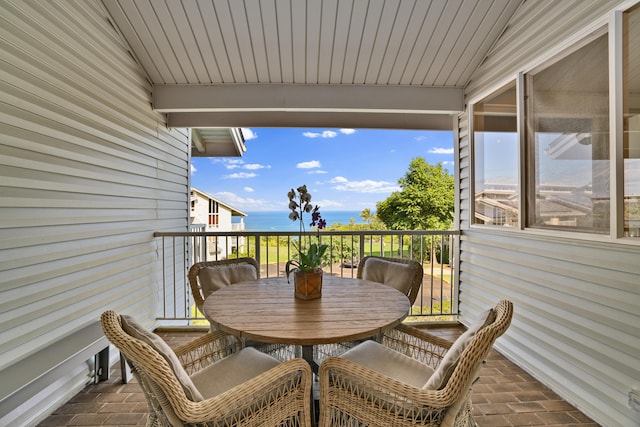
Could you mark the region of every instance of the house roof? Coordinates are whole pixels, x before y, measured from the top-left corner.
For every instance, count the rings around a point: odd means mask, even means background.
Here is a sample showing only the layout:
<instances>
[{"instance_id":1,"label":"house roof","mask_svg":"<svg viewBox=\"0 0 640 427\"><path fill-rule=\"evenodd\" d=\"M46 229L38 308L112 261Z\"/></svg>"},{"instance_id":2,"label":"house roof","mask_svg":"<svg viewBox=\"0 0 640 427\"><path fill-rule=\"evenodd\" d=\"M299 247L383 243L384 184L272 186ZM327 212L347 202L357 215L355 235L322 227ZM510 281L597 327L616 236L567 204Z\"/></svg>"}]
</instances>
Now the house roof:
<instances>
[{"instance_id":1,"label":"house roof","mask_svg":"<svg viewBox=\"0 0 640 427\"><path fill-rule=\"evenodd\" d=\"M242 156L246 150L245 141L241 129L237 128L232 128L216 127L214 128L205 127L201 128L192 128L192 148L191 153L192 157L235 157Z\"/></svg>"},{"instance_id":2,"label":"house roof","mask_svg":"<svg viewBox=\"0 0 640 427\"><path fill-rule=\"evenodd\" d=\"M229 210L231 211L232 216L243 216L241 217L247 216L247 214L233 207L228 204L223 202L207 193L197 189L197 188L192 187L191 190L193 192L199 193L202 197L216 201L219 205L221 205L225 207Z\"/></svg>"},{"instance_id":3,"label":"house roof","mask_svg":"<svg viewBox=\"0 0 640 427\"><path fill-rule=\"evenodd\" d=\"M463 89L505 29L510 19L523 0L429 0L419 1L377 0L246 0L232 1L202 0L185 2L138 0L103 0L114 22L153 85L153 109L167 114L168 126L201 128L255 126L284 126L390 128L453 130L452 115L463 110Z\"/></svg>"}]
</instances>

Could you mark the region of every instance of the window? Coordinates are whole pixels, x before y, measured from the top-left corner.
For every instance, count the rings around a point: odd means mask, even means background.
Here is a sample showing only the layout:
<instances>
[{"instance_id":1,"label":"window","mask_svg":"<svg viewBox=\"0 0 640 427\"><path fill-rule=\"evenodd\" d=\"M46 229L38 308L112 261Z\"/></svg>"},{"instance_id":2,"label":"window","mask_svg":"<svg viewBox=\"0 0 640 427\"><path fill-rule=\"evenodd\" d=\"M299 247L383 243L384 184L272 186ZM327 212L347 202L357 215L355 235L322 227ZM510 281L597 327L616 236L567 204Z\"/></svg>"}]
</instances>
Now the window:
<instances>
[{"instance_id":1,"label":"window","mask_svg":"<svg viewBox=\"0 0 640 427\"><path fill-rule=\"evenodd\" d=\"M219 210L219 206L218 202L215 201L210 199L209 204L208 225L215 227L219 226L219 215L218 217Z\"/></svg>"},{"instance_id":2,"label":"window","mask_svg":"<svg viewBox=\"0 0 640 427\"><path fill-rule=\"evenodd\" d=\"M609 126L608 59L608 40L605 34L541 71L527 75L525 89L527 98L525 103L527 128L527 226L607 234L610 229Z\"/></svg>"},{"instance_id":3,"label":"window","mask_svg":"<svg viewBox=\"0 0 640 427\"><path fill-rule=\"evenodd\" d=\"M515 81L507 86L497 91L473 105L473 130L474 182L474 223L518 227L519 198L518 177L518 142L516 106L517 102Z\"/></svg>"},{"instance_id":4,"label":"window","mask_svg":"<svg viewBox=\"0 0 640 427\"><path fill-rule=\"evenodd\" d=\"M640 237L640 5L624 13L623 60L624 79L623 77L624 133L624 236L629 237Z\"/></svg>"}]
</instances>

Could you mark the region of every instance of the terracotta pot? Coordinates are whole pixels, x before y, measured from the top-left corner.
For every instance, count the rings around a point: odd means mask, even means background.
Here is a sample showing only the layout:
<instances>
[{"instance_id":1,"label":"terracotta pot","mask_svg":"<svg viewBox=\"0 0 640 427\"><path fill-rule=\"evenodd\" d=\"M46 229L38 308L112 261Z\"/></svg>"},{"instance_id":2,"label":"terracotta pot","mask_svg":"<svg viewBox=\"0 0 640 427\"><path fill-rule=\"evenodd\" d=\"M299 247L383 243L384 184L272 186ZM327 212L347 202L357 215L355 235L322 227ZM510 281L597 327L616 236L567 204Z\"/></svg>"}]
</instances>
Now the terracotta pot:
<instances>
[{"instance_id":1,"label":"terracotta pot","mask_svg":"<svg viewBox=\"0 0 640 427\"><path fill-rule=\"evenodd\" d=\"M298 271L294 272L294 283L295 297L306 300L321 298L323 272L321 268L317 268L309 272Z\"/></svg>"}]
</instances>

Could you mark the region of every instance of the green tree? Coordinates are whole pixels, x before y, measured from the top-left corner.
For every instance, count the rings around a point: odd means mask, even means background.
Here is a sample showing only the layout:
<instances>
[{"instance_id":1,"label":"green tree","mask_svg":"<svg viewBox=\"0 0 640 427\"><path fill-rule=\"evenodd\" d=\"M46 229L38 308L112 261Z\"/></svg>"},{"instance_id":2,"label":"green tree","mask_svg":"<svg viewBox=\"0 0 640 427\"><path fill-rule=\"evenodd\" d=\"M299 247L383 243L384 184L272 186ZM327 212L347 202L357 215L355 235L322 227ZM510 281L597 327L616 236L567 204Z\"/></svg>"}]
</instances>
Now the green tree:
<instances>
[{"instance_id":1,"label":"green tree","mask_svg":"<svg viewBox=\"0 0 640 427\"><path fill-rule=\"evenodd\" d=\"M372 216L371 211L369 208L365 208L360 214L360 216L366 223L371 224L372 220Z\"/></svg>"},{"instance_id":2,"label":"green tree","mask_svg":"<svg viewBox=\"0 0 640 427\"><path fill-rule=\"evenodd\" d=\"M383 222L379 219L377 214L373 213L372 215L370 208L366 208L360 213L360 217L369 225L365 228L378 230L382 230L387 228Z\"/></svg>"},{"instance_id":3,"label":"green tree","mask_svg":"<svg viewBox=\"0 0 640 427\"><path fill-rule=\"evenodd\" d=\"M401 190L393 193L385 200L377 203L377 216L389 229L402 230L427 230L432 229L443 230L452 228L454 209L454 178L443 168L441 163L430 165L423 157L417 157L412 160L404 177L397 180Z\"/></svg>"}]
</instances>

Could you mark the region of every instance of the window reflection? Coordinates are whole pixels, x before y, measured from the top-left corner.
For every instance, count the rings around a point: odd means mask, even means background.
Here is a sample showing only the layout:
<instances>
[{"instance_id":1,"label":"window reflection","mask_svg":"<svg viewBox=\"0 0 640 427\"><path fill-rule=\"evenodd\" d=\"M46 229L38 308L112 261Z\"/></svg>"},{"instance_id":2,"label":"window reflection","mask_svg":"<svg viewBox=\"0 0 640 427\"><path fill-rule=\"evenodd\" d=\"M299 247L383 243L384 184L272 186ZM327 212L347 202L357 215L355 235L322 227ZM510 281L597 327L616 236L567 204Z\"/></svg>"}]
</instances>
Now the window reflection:
<instances>
[{"instance_id":1,"label":"window reflection","mask_svg":"<svg viewBox=\"0 0 640 427\"><path fill-rule=\"evenodd\" d=\"M516 90L514 82L485 98L473 106L473 118L474 182L475 195L474 212L474 223L516 227L518 223L519 190L518 185L518 147L516 109Z\"/></svg>"},{"instance_id":2,"label":"window reflection","mask_svg":"<svg viewBox=\"0 0 640 427\"><path fill-rule=\"evenodd\" d=\"M527 144L529 156L528 191L528 226L601 233L609 233L610 215L608 69L607 36L603 35L570 55L537 73L527 76Z\"/></svg>"}]
</instances>

